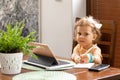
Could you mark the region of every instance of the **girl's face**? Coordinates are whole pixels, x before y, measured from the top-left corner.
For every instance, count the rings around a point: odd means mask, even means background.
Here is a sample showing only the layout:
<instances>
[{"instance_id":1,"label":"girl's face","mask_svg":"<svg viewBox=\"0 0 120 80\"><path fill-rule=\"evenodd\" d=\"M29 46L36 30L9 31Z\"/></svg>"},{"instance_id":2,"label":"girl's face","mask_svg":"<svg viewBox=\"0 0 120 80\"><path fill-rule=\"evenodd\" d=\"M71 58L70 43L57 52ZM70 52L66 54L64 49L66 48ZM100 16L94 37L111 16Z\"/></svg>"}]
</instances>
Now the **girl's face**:
<instances>
[{"instance_id":1,"label":"girl's face","mask_svg":"<svg viewBox=\"0 0 120 80\"><path fill-rule=\"evenodd\" d=\"M77 27L76 31L77 31L76 39L78 43L84 47L88 48L92 46L93 42L93 40L97 39L96 38L96 34L93 34L92 29L90 26L83 26L81 27Z\"/></svg>"}]
</instances>

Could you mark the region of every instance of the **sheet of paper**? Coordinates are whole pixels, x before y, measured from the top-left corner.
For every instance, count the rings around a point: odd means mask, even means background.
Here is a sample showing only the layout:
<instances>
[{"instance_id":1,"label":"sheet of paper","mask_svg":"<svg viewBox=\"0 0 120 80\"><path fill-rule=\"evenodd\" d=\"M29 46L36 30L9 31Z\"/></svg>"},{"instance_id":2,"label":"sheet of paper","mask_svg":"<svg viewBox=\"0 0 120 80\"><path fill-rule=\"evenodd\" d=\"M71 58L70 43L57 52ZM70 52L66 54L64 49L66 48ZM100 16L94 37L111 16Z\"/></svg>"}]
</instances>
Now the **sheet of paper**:
<instances>
[{"instance_id":1,"label":"sheet of paper","mask_svg":"<svg viewBox=\"0 0 120 80\"><path fill-rule=\"evenodd\" d=\"M74 68L90 68L95 64L93 63L84 63L82 64L81 63L74 65Z\"/></svg>"}]
</instances>

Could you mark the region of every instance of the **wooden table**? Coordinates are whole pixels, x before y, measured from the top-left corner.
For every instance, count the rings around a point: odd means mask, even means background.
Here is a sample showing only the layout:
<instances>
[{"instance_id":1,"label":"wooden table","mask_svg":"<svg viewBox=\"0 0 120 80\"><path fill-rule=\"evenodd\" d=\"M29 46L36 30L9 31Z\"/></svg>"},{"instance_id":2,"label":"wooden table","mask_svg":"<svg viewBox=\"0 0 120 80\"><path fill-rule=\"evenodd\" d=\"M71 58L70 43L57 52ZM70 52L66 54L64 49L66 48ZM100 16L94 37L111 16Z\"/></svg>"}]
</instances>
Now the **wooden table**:
<instances>
[{"instance_id":1,"label":"wooden table","mask_svg":"<svg viewBox=\"0 0 120 80\"><path fill-rule=\"evenodd\" d=\"M118 68L111 67L109 68L99 72L88 71L88 69L79 69L81 68L77 69L73 68L72 69L64 70L64 71L72 74L76 76L77 78L77 80L120 80L120 69ZM0 80L12 80L12 77L16 75L10 75L2 74L0 71ZM32 70L22 69L21 73L28 72L30 72ZM25 59L29 58L25 56L24 59Z\"/></svg>"},{"instance_id":2,"label":"wooden table","mask_svg":"<svg viewBox=\"0 0 120 80\"><path fill-rule=\"evenodd\" d=\"M96 72L88 71L88 69L76 69L72 68L74 69L64 70L64 71L72 74L76 76L77 78L77 80L116 80L120 79L120 69L111 67L107 69L99 72ZM0 72L0 80L12 80L12 77L16 75L9 75L1 74ZM21 73L28 72L32 71L30 70L24 69L23 68Z\"/></svg>"},{"instance_id":3,"label":"wooden table","mask_svg":"<svg viewBox=\"0 0 120 80\"><path fill-rule=\"evenodd\" d=\"M67 70L65 71L73 74L77 77L77 80L116 80L120 79L120 69L111 67L107 69L99 72L88 71L88 69L73 69Z\"/></svg>"}]
</instances>

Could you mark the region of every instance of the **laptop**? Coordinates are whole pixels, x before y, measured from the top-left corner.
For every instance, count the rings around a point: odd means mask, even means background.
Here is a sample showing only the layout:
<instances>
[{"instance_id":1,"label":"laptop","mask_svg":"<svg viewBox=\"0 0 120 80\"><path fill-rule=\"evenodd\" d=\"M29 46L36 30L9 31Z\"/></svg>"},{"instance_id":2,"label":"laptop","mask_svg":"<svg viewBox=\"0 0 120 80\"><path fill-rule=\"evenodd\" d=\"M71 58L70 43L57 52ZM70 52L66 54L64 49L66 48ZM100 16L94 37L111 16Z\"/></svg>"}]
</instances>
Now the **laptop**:
<instances>
[{"instance_id":1,"label":"laptop","mask_svg":"<svg viewBox=\"0 0 120 80\"><path fill-rule=\"evenodd\" d=\"M48 45L42 43L37 43L35 42L31 44L37 47L32 50L32 51L38 58L39 59L32 58L34 57L29 57L28 60L25 60L24 63L27 64L39 67L49 70L60 70L70 68L74 66L74 63L70 62L71 61L61 59L57 59L54 55L54 53L53 53Z\"/></svg>"}]
</instances>

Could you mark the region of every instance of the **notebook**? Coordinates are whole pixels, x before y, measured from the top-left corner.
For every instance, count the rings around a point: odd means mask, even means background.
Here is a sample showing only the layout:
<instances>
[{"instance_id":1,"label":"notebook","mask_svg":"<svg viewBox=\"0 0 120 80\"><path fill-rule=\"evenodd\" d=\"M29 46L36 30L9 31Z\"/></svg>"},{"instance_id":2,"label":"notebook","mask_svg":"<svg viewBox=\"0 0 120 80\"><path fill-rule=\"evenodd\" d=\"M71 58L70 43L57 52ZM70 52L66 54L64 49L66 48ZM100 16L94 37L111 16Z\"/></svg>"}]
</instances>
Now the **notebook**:
<instances>
[{"instance_id":1,"label":"notebook","mask_svg":"<svg viewBox=\"0 0 120 80\"><path fill-rule=\"evenodd\" d=\"M33 43L35 44L31 44L37 47L32 50L32 51L38 58L39 59L32 58L34 57L29 57L28 60L25 60L24 63L27 64L39 67L44 68L48 70L60 70L69 68L73 66L74 66L74 64L66 60L58 59L54 56L54 54L48 45L41 43Z\"/></svg>"}]
</instances>

